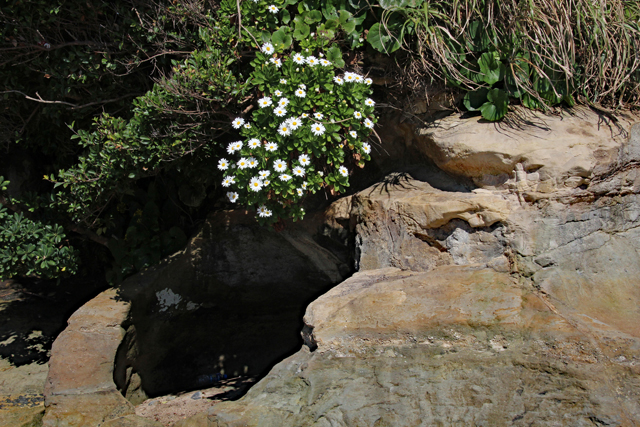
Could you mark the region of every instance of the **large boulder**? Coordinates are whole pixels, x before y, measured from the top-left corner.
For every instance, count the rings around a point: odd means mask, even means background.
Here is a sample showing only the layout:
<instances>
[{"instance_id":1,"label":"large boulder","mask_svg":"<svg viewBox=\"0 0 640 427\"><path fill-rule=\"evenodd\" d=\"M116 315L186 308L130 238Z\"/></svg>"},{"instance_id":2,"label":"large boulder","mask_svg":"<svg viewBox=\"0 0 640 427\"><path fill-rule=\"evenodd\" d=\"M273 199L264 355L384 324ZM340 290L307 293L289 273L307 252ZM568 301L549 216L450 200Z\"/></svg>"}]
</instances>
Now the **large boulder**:
<instances>
[{"instance_id":1,"label":"large boulder","mask_svg":"<svg viewBox=\"0 0 640 427\"><path fill-rule=\"evenodd\" d=\"M121 366L126 365L139 375L142 389L150 396L210 385L218 375L231 377L261 375L283 357L297 350L302 343L298 332L302 327L302 316L308 302L340 282L352 273L346 249L317 233L319 224L312 219L304 223L287 223L282 231L259 226L252 215L241 211L223 211L211 215L183 250L163 261L160 265L127 279L121 286L121 296L132 302L130 327L136 342ZM121 384L125 384L126 370L120 369L118 377Z\"/></svg>"},{"instance_id":2,"label":"large boulder","mask_svg":"<svg viewBox=\"0 0 640 427\"><path fill-rule=\"evenodd\" d=\"M566 112L553 116L544 116L520 110L521 118L494 124L482 123L481 118L462 120L453 115L435 122L431 126L418 129L417 143L422 151L435 162L437 166L450 173L471 178L479 187L503 187L508 181L527 182L528 186L543 192L551 192L566 188L574 188L588 183L598 163L608 162L614 159L621 144L627 137L627 132L634 117L621 117L619 125L587 109L577 109L571 113Z\"/></svg>"},{"instance_id":3,"label":"large boulder","mask_svg":"<svg viewBox=\"0 0 640 427\"><path fill-rule=\"evenodd\" d=\"M484 189L446 191L406 175L393 175L373 187L338 201L328 210L327 227L336 234L353 236L359 272L310 304L304 318L304 348L279 364L240 401L220 403L190 425L229 426L296 426L523 425L628 426L640 424L640 266L640 191L636 148L640 126L621 119L622 128L598 127L596 115L585 111L580 116L548 117L519 131L472 120L449 118L435 124L430 134L415 137L434 162L449 173L466 175Z\"/></svg>"},{"instance_id":4,"label":"large boulder","mask_svg":"<svg viewBox=\"0 0 640 427\"><path fill-rule=\"evenodd\" d=\"M118 390L114 381L114 365L117 351L125 335L125 331L122 327L128 316L130 305L118 298L115 288L103 292L78 309L69 319L67 328L60 334L53 344L44 394L46 410L42 425L46 427L87 427L124 425L114 421L122 418L135 419L134 407ZM159 425L139 417L137 426L154 427Z\"/></svg>"}]
</instances>

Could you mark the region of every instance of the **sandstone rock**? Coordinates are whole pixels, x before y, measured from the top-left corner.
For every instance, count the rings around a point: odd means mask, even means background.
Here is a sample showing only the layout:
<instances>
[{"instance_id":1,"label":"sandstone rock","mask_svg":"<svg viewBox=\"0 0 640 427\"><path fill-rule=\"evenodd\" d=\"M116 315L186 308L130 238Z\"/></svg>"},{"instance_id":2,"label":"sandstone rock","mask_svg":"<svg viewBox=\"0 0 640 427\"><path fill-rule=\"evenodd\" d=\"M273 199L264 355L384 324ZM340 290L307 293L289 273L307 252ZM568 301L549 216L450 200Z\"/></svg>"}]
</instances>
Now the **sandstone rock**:
<instances>
[{"instance_id":1,"label":"sandstone rock","mask_svg":"<svg viewBox=\"0 0 640 427\"><path fill-rule=\"evenodd\" d=\"M424 150L446 171L465 174L487 188L468 192L439 190L408 177L392 177L329 208L328 228L348 231L355 235L360 271L313 302L307 309L303 334L306 344L302 350L281 362L240 401L218 403L209 410L209 426L408 426L412 425L543 426L640 425L640 292L640 186L636 185L636 126L624 146L605 129L597 130L589 112L580 117L550 119L549 131L540 129L519 134L511 141L492 125L472 125L453 118L443 122ZM486 140L469 138L482 133Z\"/></svg>"},{"instance_id":2,"label":"sandstone rock","mask_svg":"<svg viewBox=\"0 0 640 427\"><path fill-rule=\"evenodd\" d=\"M38 427L42 425L42 419L44 412L44 406L41 404L34 407L19 407L13 406L5 408L6 407L0 407L0 427Z\"/></svg>"},{"instance_id":3,"label":"sandstone rock","mask_svg":"<svg viewBox=\"0 0 640 427\"><path fill-rule=\"evenodd\" d=\"M146 418L140 417L136 415L127 415L125 416L116 418L108 421L101 425L104 427L164 427L161 423L150 420Z\"/></svg>"},{"instance_id":4,"label":"sandstone rock","mask_svg":"<svg viewBox=\"0 0 640 427\"><path fill-rule=\"evenodd\" d=\"M506 425L592 425L594 420L604 424L623 425L640 420L638 367L638 339L613 333L595 323L576 325L577 320L557 313L544 296L524 287L508 275L461 266L444 266L429 272L418 273L387 269L358 273L313 303L305 316L317 349L312 352L305 348L279 364L240 401L216 404L209 412L210 426L313 426ZM626 358L611 358L612 345L625 352ZM603 341L592 342L591 336L590 331Z\"/></svg>"},{"instance_id":5,"label":"sandstone rock","mask_svg":"<svg viewBox=\"0 0 640 427\"><path fill-rule=\"evenodd\" d=\"M390 175L384 181L350 197L348 205L340 201L330 207L328 214L331 218L351 218L348 226L355 229L356 237L356 266L361 270L375 269L392 266L417 271L425 271L440 265L453 264L492 264L508 270L508 263L504 256L504 240L502 233L507 218L513 207L513 201L487 191L479 190L472 192L449 192L436 189L429 184L404 176Z\"/></svg>"},{"instance_id":6,"label":"sandstone rock","mask_svg":"<svg viewBox=\"0 0 640 427\"><path fill-rule=\"evenodd\" d=\"M304 224L288 224L280 231L258 225L252 215L238 210L213 214L188 244L185 250L165 260L162 264L126 280L121 286L122 297L132 301L131 319L135 330L136 349L128 356L123 356L123 366L129 366L140 375L142 389L150 395L157 395L185 389L203 388L211 384L198 382L200 376L221 373L229 377L259 375L282 357L298 349L301 343L299 334L304 309L308 301L346 278L352 271L344 248L327 245L315 234L320 221L312 218ZM126 369L117 373L118 385L124 389L127 381Z\"/></svg>"},{"instance_id":7,"label":"sandstone rock","mask_svg":"<svg viewBox=\"0 0 640 427\"><path fill-rule=\"evenodd\" d=\"M575 115L543 116L528 112L522 122L515 125L482 123L477 119L461 119L451 116L435 122L432 127L419 129L421 150L446 172L471 177L477 185L483 187L503 187L509 179L515 179L516 166L521 163L523 172L538 173L524 177L530 180L528 186L535 191L538 183L544 182L542 190L547 191L551 182L560 187L581 185L581 179L589 178L598 163L610 161L625 137L618 129L607 126L599 116L588 110L578 110ZM629 124L623 119L624 125Z\"/></svg>"},{"instance_id":8,"label":"sandstone rock","mask_svg":"<svg viewBox=\"0 0 640 427\"><path fill-rule=\"evenodd\" d=\"M117 293L113 288L100 294L75 312L69 319L67 328L61 333L53 344L49 366L49 372L45 386L45 403L46 411L43 421L44 426L58 427L71 426L98 426L111 419L135 413L133 407L117 389L113 379L115 354L125 333L121 326L125 320L129 311L129 304L117 299Z\"/></svg>"}]
</instances>

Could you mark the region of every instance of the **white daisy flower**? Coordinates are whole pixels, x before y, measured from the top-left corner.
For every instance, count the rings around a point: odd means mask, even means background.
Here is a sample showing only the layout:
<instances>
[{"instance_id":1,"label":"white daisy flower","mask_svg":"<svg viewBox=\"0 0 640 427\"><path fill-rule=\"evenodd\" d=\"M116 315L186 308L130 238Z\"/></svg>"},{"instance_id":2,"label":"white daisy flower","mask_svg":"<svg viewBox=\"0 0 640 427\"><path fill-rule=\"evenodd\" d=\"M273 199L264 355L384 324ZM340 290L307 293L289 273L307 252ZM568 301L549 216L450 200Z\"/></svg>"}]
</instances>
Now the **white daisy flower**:
<instances>
[{"instance_id":1,"label":"white daisy flower","mask_svg":"<svg viewBox=\"0 0 640 427\"><path fill-rule=\"evenodd\" d=\"M268 186L270 183L270 181L265 179L264 181L263 179L263 188Z\"/></svg>"},{"instance_id":2,"label":"white daisy flower","mask_svg":"<svg viewBox=\"0 0 640 427\"><path fill-rule=\"evenodd\" d=\"M343 85L344 81L343 78L337 76L333 78L334 82L338 84L339 85Z\"/></svg>"},{"instance_id":3,"label":"white daisy flower","mask_svg":"<svg viewBox=\"0 0 640 427\"><path fill-rule=\"evenodd\" d=\"M249 162L248 159L244 158L241 158L237 163L238 168L240 169L244 169L248 167L249 166Z\"/></svg>"},{"instance_id":4,"label":"white daisy flower","mask_svg":"<svg viewBox=\"0 0 640 427\"><path fill-rule=\"evenodd\" d=\"M277 151L278 147L277 143L271 142L267 142L265 146L265 150L269 152Z\"/></svg>"},{"instance_id":5,"label":"white daisy flower","mask_svg":"<svg viewBox=\"0 0 640 427\"><path fill-rule=\"evenodd\" d=\"M317 136L323 135L325 131L325 127L322 124L318 123L315 124L311 126L311 128L312 133Z\"/></svg>"},{"instance_id":6,"label":"white daisy flower","mask_svg":"<svg viewBox=\"0 0 640 427\"><path fill-rule=\"evenodd\" d=\"M300 119L292 117L287 120L291 130L295 130L300 127L302 123Z\"/></svg>"},{"instance_id":7,"label":"white daisy flower","mask_svg":"<svg viewBox=\"0 0 640 427\"><path fill-rule=\"evenodd\" d=\"M307 118L309 117L308 113L302 113L300 117L303 118Z\"/></svg>"},{"instance_id":8,"label":"white daisy flower","mask_svg":"<svg viewBox=\"0 0 640 427\"><path fill-rule=\"evenodd\" d=\"M255 138L251 138L247 143L249 148L252 149L258 148L261 144L259 140Z\"/></svg>"},{"instance_id":9,"label":"white daisy flower","mask_svg":"<svg viewBox=\"0 0 640 427\"><path fill-rule=\"evenodd\" d=\"M243 127L247 129L250 129L251 128L251 124L249 123L245 123Z\"/></svg>"},{"instance_id":10,"label":"white daisy flower","mask_svg":"<svg viewBox=\"0 0 640 427\"><path fill-rule=\"evenodd\" d=\"M236 151L242 148L242 143L239 141L235 142L233 142L228 145L227 151L229 154L233 154ZM239 147L238 148L238 143L240 143Z\"/></svg>"},{"instance_id":11,"label":"white daisy flower","mask_svg":"<svg viewBox=\"0 0 640 427\"><path fill-rule=\"evenodd\" d=\"M280 90L276 90L274 93L274 95L278 97L282 96L282 92Z\"/></svg>"},{"instance_id":12,"label":"white daisy flower","mask_svg":"<svg viewBox=\"0 0 640 427\"><path fill-rule=\"evenodd\" d=\"M306 166L310 164L310 159L308 155L306 154L301 154L298 159L298 160L302 166Z\"/></svg>"},{"instance_id":13,"label":"white daisy flower","mask_svg":"<svg viewBox=\"0 0 640 427\"><path fill-rule=\"evenodd\" d=\"M241 118L237 118L233 120L232 125L235 129L238 129L244 125L245 121L245 120Z\"/></svg>"},{"instance_id":14,"label":"white daisy flower","mask_svg":"<svg viewBox=\"0 0 640 427\"><path fill-rule=\"evenodd\" d=\"M367 143L365 142L364 141L362 145L362 149L366 154L370 154L371 150L371 146Z\"/></svg>"},{"instance_id":15,"label":"white daisy flower","mask_svg":"<svg viewBox=\"0 0 640 427\"><path fill-rule=\"evenodd\" d=\"M343 177L347 177L348 175L348 169L344 166L342 166L339 168L339 172Z\"/></svg>"},{"instance_id":16,"label":"white daisy flower","mask_svg":"<svg viewBox=\"0 0 640 427\"><path fill-rule=\"evenodd\" d=\"M364 102L366 106L372 107L375 106L375 102L370 98L367 98Z\"/></svg>"},{"instance_id":17,"label":"white daisy flower","mask_svg":"<svg viewBox=\"0 0 640 427\"><path fill-rule=\"evenodd\" d=\"M274 57L270 58L270 62L274 64L277 68L280 68L282 64L281 60L278 58L272 58Z\"/></svg>"},{"instance_id":18,"label":"white daisy flower","mask_svg":"<svg viewBox=\"0 0 640 427\"><path fill-rule=\"evenodd\" d=\"M256 177L252 177L249 184L249 187L252 191L257 192L261 190L263 185L262 181L258 178Z\"/></svg>"},{"instance_id":19,"label":"white daisy flower","mask_svg":"<svg viewBox=\"0 0 640 427\"><path fill-rule=\"evenodd\" d=\"M303 167L298 166L293 169L293 174L296 176L302 177L305 175L305 171Z\"/></svg>"},{"instance_id":20,"label":"white daisy flower","mask_svg":"<svg viewBox=\"0 0 640 427\"><path fill-rule=\"evenodd\" d=\"M279 83L282 84L286 84L287 82L287 80L285 79L280 79Z\"/></svg>"},{"instance_id":21,"label":"white daisy flower","mask_svg":"<svg viewBox=\"0 0 640 427\"><path fill-rule=\"evenodd\" d=\"M284 172L287 168L287 163L282 160L278 159L274 161L273 166L276 172Z\"/></svg>"},{"instance_id":22,"label":"white daisy flower","mask_svg":"<svg viewBox=\"0 0 640 427\"><path fill-rule=\"evenodd\" d=\"M302 189L306 190L307 188L307 182L303 182L301 186Z\"/></svg>"},{"instance_id":23,"label":"white daisy flower","mask_svg":"<svg viewBox=\"0 0 640 427\"><path fill-rule=\"evenodd\" d=\"M272 44L270 43L264 43L261 49L263 53L269 54L269 55L274 53L274 48Z\"/></svg>"},{"instance_id":24,"label":"white daisy flower","mask_svg":"<svg viewBox=\"0 0 640 427\"><path fill-rule=\"evenodd\" d=\"M364 81L365 84L370 85L372 84L372 79L370 78L366 78Z\"/></svg>"},{"instance_id":25,"label":"white daisy flower","mask_svg":"<svg viewBox=\"0 0 640 427\"><path fill-rule=\"evenodd\" d=\"M364 126L370 129L372 129L374 127L374 123L368 118L363 122Z\"/></svg>"},{"instance_id":26,"label":"white daisy flower","mask_svg":"<svg viewBox=\"0 0 640 427\"><path fill-rule=\"evenodd\" d=\"M305 90L306 90L307 86L306 88L306 85L301 83L302 84L299 84L298 88Z\"/></svg>"},{"instance_id":27,"label":"white daisy flower","mask_svg":"<svg viewBox=\"0 0 640 427\"><path fill-rule=\"evenodd\" d=\"M315 119L320 120L322 120L324 116L322 113L318 112L316 113L314 113L314 115Z\"/></svg>"},{"instance_id":28,"label":"white daisy flower","mask_svg":"<svg viewBox=\"0 0 640 427\"><path fill-rule=\"evenodd\" d=\"M296 189L297 193L298 196L302 196L303 194L303 190L302 188L298 188Z\"/></svg>"},{"instance_id":29,"label":"white daisy flower","mask_svg":"<svg viewBox=\"0 0 640 427\"><path fill-rule=\"evenodd\" d=\"M305 60L305 58L299 53L295 53L293 57L293 61L297 64L304 64Z\"/></svg>"},{"instance_id":30,"label":"white daisy flower","mask_svg":"<svg viewBox=\"0 0 640 427\"><path fill-rule=\"evenodd\" d=\"M355 111L353 114L356 119L361 119L362 117L362 113L358 111Z\"/></svg>"},{"instance_id":31,"label":"white daisy flower","mask_svg":"<svg viewBox=\"0 0 640 427\"><path fill-rule=\"evenodd\" d=\"M350 72L346 72L344 75L344 80L347 82L354 82L355 80L355 76L354 74Z\"/></svg>"},{"instance_id":32,"label":"white daisy flower","mask_svg":"<svg viewBox=\"0 0 640 427\"><path fill-rule=\"evenodd\" d=\"M250 168L254 168L258 166L258 160L253 157L252 157L248 159L248 167Z\"/></svg>"},{"instance_id":33,"label":"white daisy flower","mask_svg":"<svg viewBox=\"0 0 640 427\"><path fill-rule=\"evenodd\" d=\"M274 5L270 5L268 8L268 11L274 14L278 13L279 9Z\"/></svg>"},{"instance_id":34,"label":"white daisy flower","mask_svg":"<svg viewBox=\"0 0 640 427\"><path fill-rule=\"evenodd\" d=\"M239 196L237 192L227 192L226 195L230 202L234 203L238 200Z\"/></svg>"},{"instance_id":35,"label":"white daisy flower","mask_svg":"<svg viewBox=\"0 0 640 427\"><path fill-rule=\"evenodd\" d=\"M278 105L283 108L285 108L289 103L289 101L285 96L278 101Z\"/></svg>"},{"instance_id":36,"label":"white daisy flower","mask_svg":"<svg viewBox=\"0 0 640 427\"><path fill-rule=\"evenodd\" d=\"M270 97L264 97L258 100L258 102L260 107L263 108L268 107L272 105L272 101Z\"/></svg>"},{"instance_id":37,"label":"white daisy flower","mask_svg":"<svg viewBox=\"0 0 640 427\"><path fill-rule=\"evenodd\" d=\"M354 74L354 76L355 82L360 83L362 83L364 79L363 76L362 76L358 74Z\"/></svg>"},{"instance_id":38,"label":"white daisy flower","mask_svg":"<svg viewBox=\"0 0 640 427\"><path fill-rule=\"evenodd\" d=\"M235 150L237 151L241 150L242 146L243 148L243 143L241 141L237 141L235 144Z\"/></svg>"},{"instance_id":39,"label":"white daisy flower","mask_svg":"<svg viewBox=\"0 0 640 427\"><path fill-rule=\"evenodd\" d=\"M285 109L281 107L277 107L273 110L274 112L274 114L278 117L282 117L286 115L287 113L286 109Z\"/></svg>"},{"instance_id":40,"label":"white daisy flower","mask_svg":"<svg viewBox=\"0 0 640 427\"><path fill-rule=\"evenodd\" d=\"M353 130L349 132L349 135L353 138L357 138L358 136L356 131Z\"/></svg>"},{"instance_id":41,"label":"white daisy flower","mask_svg":"<svg viewBox=\"0 0 640 427\"><path fill-rule=\"evenodd\" d=\"M292 129L287 120L280 125L280 126L278 130L278 133L283 136L286 136L291 135L292 131Z\"/></svg>"},{"instance_id":42,"label":"white daisy flower","mask_svg":"<svg viewBox=\"0 0 640 427\"><path fill-rule=\"evenodd\" d=\"M333 65L332 64L332 63L326 59L321 59L320 62L321 65L326 67L327 66ZM322 55L321 53L320 55Z\"/></svg>"},{"instance_id":43,"label":"white daisy flower","mask_svg":"<svg viewBox=\"0 0 640 427\"><path fill-rule=\"evenodd\" d=\"M235 177L233 176L226 176L222 182L222 186L225 187L229 187L230 185L235 183Z\"/></svg>"},{"instance_id":44,"label":"white daisy flower","mask_svg":"<svg viewBox=\"0 0 640 427\"><path fill-rule=\"evenodd\" d=\"M282 174L278 176L280 180L285 182L290 180L292 177L290 175L286 174Z\"/></svg>"},{"instance_id":45,"label":"white daisy flower","mask_svg":"<svg viewBox=\"0 0 640 427\"><path fill-rule=\"evenodd\" d=\"M310 56L306 58L306 63L311 66L313 67L319 63L318 59L314 56Z\"/></svg>"},{"instance_id":46,"label":"white daisy flower","mask_svg":"<svg viewBox=\"0 0 640 427\"><path fill-rule=\"evenodd\" d=\"M259 207L257 211L259 216L262 217L270 217L272 214L272 212L263 205Z\"/></svg>"},{"instance_id":47,"label":"white daisy flower","mask_svg":"<svg viewBox=\"0 0 640 427\"><path fill-rule=\"evenodd\" d=\"M295 96L302 98L305 98L306 94L306 92L302 89L297 89L295 92Z\"/></svg>"},{"instance_id":48,"label":"white daisy flower","mask_svg":"<svg viewBox=\"0 0 640 427\"><path fill-rule=\"evenodd\" d=\"M265 179L266 178L270 175L270 171L268 170L262 170L258 172L258 174L261 179Z\"/></svg>"},{"instance_id":49,"label":"white daisy flower","mask_svg":"<svg viewBox=\"0 0 640 427\"><path fill-rule=\"evenodd\" d=\"M222 159L219 160L218 167L219 170L224 170L228 169L229 165L229 163L227 159L222 158Z\"/></svg>"}]
</instances>

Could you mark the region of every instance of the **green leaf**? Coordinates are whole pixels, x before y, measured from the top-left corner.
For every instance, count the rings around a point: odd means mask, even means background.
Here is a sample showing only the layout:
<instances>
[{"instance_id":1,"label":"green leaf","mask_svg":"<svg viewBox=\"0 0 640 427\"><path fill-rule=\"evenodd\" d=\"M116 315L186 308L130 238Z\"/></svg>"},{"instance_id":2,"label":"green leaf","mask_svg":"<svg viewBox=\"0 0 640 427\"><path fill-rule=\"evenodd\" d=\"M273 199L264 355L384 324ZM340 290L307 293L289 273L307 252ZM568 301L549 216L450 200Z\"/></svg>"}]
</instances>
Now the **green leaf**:
<instances>
[{"instance_id":1,"label":"green leaf","mask_svg":"<svg viewBox=\"0 0 640 427\"><path fill-rule=\"evenodd\" d=\"M346 22L342 24L341 23L342 27L347 34L350 34L354 32L356 27L356 23L354 19L351 19Z\"/></svg>"},{"instance_id":2,"label":"green leaf","mask_svg":"<svg viewBox=\"0 0 640 427\"><path fill-rule=\"evenodd\" d=\"M509 98L507 93L500 89L493 89L488 92L487 97L488 101L480 107L480 110L483 118L490 121L497 121L501 119L505 116L508 109Z\"/></svg>"},{"instance_id":3,"label":"green leaf","mask_svg":"<svg viewBox=\"0 0 640 427\"><path fill-rule=\"evenodd\" d=\"M328 30L336 30L339 26L339 22L337 19L333 19L331 20L327 20L324 24L324 28Z\"/></svg>"},{"instance_id":4,"label":"green leaf","mask_svg":"<svg viewBox=\"0 0 640 427\"><path fill-rule=\"evenodd\" d=\"M478 61L482 78L488 84L492 85L503 79L506 71L504 64L501 61L498 52L484 52Z\"/></svg>"},{"instance_id":5,"label":"green leaf","mask_svg":"<svg viewBox=\"0 0 640 427\"><path fill-rule=\"evenodd\" d=\"M465 94L463 102L468 111L475 111L479 109L487 100L487 95L489 91L487 88L481 88L475 91L468 92Z\"/></svg>"},{"instance_id":6,"label":"green leaf","mask_svg":"<svg viewBox=\"0 0 640 427\"><path fill-rule=\"evenodd\" d=\"M339 21L341 25L344 25L352 16L353 15L349 12L345 10L341 10L339 14Z\"/></svg>"},{"instance_id":7,"label":"green leaf","mask_svg":"<svg viewBox=\"0 0 640 427\"><path fill-rule=\"evenodd\" d=\"M370 29L367 36L367 40L373 48L381 52L389 54L400 48L400 40L399 40L379 23L375 23Z\"/></svg>"},{"instance_id":8,"label":"green leaf","mask_svg":"<svg viewBox=\"0 0 640 427\"><path fill-rule=\"evenodd\" d=\"M317 10L310 10L310 11L304 14L304 19L305 23L310 24L316 23L321 21L323 16L321 11Z\"/></svg>"},{"instance_id":9,"label":"green leaf","mask_svg":"<svg viewBox=\"0 0 640 427\"><path fill-rule=\"evenodd\" d=\"M337 10L335 6L332 2L328 1L324 2L323 1L322 12L322 13L327 20L331 19L335 19L338 18L338 14Z\"/></svg>"},{"instance_id":10,"label":"green leaf","mask_svg":"<svg viewBox=\"0 0 640 427\"><path fill-rule=\"evenodd\" d=\"M344 67L345 64L343 59L342 58L342 53L339 47L335 45L330 48L330 49L326 51L327 59L335 64L336 66L340 68Z\"/></svg>"},{"instance_id":11,"label":"green leaf","mask_svg":"<svg viewBox=\"0 0 640 427\"><path fill-rule=\"evenodd\" d=\"M288 24L289 23L291 19L290 14L288 10L284 9L282 12L282 21L284 24Z\"/></svg>"},{"instance_id":12,"label":"green leaf","mask_svg":"<svg viewBox=\"0 0 640 427\"><path fill-rule=\"evenodd\" d=\"M290 47L292 43L292 39L281 27L281 29L273 33L271 39L275 47L276 46L283 46L286 48Z\"/></svg>"},{"instance_id":13,"label":"green leaf","mask_svg":"<svg viewBox=\"0 0 640 427\"><path fill-rule=\"evenodd\" d=\"M524 93L521 98L522 103L526 108L533 109L538 109L542 108L542 104L535 98L528 93Z\"/></svg>"},{"instance_id":14,"label":"green leaf","mask_svg":"<svg viewBox=\"0 0 640 427\"><path fill-rule=\"evenodd\" d=\"M424 0L380 0L379 2L380 6L384 9L389 9L408 8L406 7L415 8L419 8L422 4Z\"/></svg>"},{"instance_id":15,"label":"green leaf","mask_svg":"<svg viewBox=\"0 0 640 427\"><path fill-rule=\"evenodd\" d=\"M310 33L310 27L306 24L302 22L298 22L297 24L296 22L295 29L293 35L294 38L299 41L307 39Z\"/></svg>"}]
</instances>

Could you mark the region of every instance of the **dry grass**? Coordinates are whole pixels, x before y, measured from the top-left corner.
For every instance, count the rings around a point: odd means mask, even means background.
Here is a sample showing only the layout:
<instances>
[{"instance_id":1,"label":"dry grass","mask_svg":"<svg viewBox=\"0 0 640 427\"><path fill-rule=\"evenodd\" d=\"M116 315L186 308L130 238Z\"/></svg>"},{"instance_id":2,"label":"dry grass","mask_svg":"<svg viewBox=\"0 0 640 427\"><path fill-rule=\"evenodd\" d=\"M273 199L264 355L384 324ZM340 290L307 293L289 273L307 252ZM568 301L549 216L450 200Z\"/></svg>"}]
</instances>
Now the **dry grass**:
<instances>
[{"instance_id":1,"label":"dry grass","mask_svg":"<svg viewBox=\"0 0 640 427\"><path fill-rule=\"evenodd\" d=\"M423 72L437 79L458 80L461 86L473 91L479 85L467 77L463 71L468 65L467 59L478 53L471 48L473 22L479 22L488 35L489 48L497 50L506 61L508 67L515 71L525 65L541 78L557 82L562 81L578 102L613 108L640 105L640 4L637 0L425 0L419 8L388 9L385 13L402 12L415 26L418 56ZM531 79L516 77L517 84L525 91L541 100ZM528 58L517 57L517 53L528 53ZM415 50L405 40L405 49Z\"/></svg>"}]
</instances>

